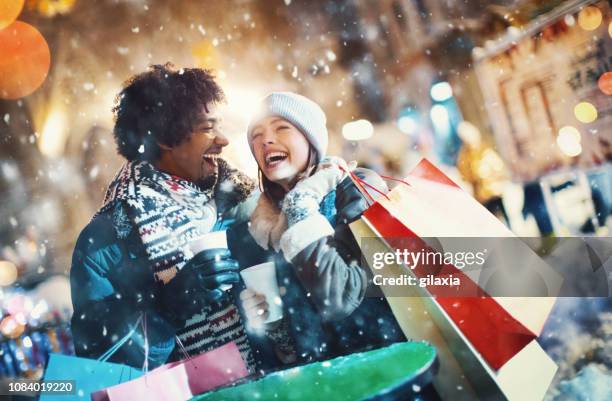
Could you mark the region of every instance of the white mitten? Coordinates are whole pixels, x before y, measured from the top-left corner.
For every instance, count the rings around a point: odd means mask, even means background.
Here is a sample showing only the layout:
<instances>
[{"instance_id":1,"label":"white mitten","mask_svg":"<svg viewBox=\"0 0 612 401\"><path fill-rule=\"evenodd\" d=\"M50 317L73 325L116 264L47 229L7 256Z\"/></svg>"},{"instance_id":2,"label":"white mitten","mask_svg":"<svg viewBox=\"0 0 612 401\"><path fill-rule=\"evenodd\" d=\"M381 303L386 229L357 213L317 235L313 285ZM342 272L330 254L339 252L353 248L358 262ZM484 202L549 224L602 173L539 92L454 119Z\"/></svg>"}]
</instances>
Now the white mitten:
<instances>
[{"instance_id":1,"label":"white mitten","mask_svg":"<svg viewBox=\"0 0 612 401\"><path fill-rule=\"evenodd\" d=\"M314 174L298 182L295 186L285 197L282 204L282 211L287 217L288 225L291 226L296 223L315 213L318 213L320 201L331 191L347 176L348 172L355 167L355 163L348 164L342 159L338 157L326 157L319 164Z\"/></svg>"},{"instance_id":2,"label":"white mitten","mask_svg":"<svg viewBox=\"0 0 612 401\"><path fill-rule=\"evenodd\" d=\"M349 172L357 166L355 162L348 164L339 158L331 157L322 160L314 174L302 180L286 195L282 205L282 210L287 219L288 228L280 239L280 247L286 260L291 262L295 256L310 244L319 239L334 234L334 229L325 217L319 211L320 204L325 195L336 188L339 183L347 176Z\"/></svg>"}]
</instances>

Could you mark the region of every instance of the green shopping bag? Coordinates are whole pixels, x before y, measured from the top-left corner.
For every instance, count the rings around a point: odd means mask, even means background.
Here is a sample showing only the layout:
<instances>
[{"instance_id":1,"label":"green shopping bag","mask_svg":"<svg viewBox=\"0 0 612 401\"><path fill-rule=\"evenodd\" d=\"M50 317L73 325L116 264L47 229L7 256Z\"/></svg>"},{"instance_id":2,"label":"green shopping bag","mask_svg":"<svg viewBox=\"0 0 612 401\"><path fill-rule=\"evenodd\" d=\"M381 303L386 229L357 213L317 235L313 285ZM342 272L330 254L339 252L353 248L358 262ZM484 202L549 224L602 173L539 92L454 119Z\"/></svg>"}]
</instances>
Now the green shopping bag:
<instances>
[{"instance_id":1,"label":"green shopping bag","mask_svg":"<svg viewBox=\"0 0 612 401\"><path fill-rule=\"evenodd\" d=\"M112 355L129 340L136 330L142 318L139 319L135 327L97 360L59 354L51 354L44 373L44 381L60 381L73 380L74 384L72 394L48 393L42 393L38 401L90 401L92 392L135 379L143 375L142 371L125 365L107 362Z\"/></svg>"}]
</instances>

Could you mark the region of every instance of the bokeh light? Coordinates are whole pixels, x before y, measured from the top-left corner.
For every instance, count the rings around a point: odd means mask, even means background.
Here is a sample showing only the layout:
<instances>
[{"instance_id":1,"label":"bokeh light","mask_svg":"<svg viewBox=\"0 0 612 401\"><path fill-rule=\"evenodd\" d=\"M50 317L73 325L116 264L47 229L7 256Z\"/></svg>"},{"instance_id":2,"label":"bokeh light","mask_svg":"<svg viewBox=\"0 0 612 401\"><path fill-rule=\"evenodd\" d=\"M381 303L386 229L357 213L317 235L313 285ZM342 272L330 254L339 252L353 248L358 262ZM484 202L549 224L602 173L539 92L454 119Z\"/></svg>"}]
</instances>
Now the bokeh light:
<instances>
[{"instance_id":1,"label":"bokeh light","mask_svg":"<svg viewBox=\"0 0 612 401\"><path fill-rule=\"evenodd\" d=\"M481 133L479 129L473 124L467 121L463 121L458 124L457 129L457 133L462 142L466 143L471 146L476 147L480 146L481 140Z\"/></svg>"},{"instance_id":2,"label":"bokeh light","mask_svg":"<svg viewBox=\"0 0 612 401\"><path fill-rule=\"evenodd\" d=\"M430 113L430 117L434 126L436 133L443 135L447 135L450 131L450 119L448 111L443 105L437 104L431 108Z\"/></svg>"},{"instance_id":3,"label":"bokeh light","mask_svg":"<svg viewBox=\"0 0 612 401\"><path fill-rule=\"evenodd\" d=\"M398 127L403 133L411 135L415 133L418 129L418 125L414 118L413 118L409 116L403 116L398 119L397 123Z\"/></svg>"},{"instance_id":4,"label":"bokeh light","mask_svg":"<svg viewBox=\"0 0 612 401\"><path fill-rule=\"evenodd\" d=\"M348 140L355 141L364 140L369 138L373 136L374 130L373 125L368 120L360 119L362 120L353 121L345 124L342 128L342 134L344 138Z\"/></svg>"},{"instance_id":5,"label":"bokeh light","mask_svg":"<svg viewBox=\"0 0 612 401\"><path fill-rule=\"evenodd\" d=\"M207 40L203 40L198 42L192 46L192 55L194 59L194 62L197 67L218 70L221 68L221 63L219 57L218 52L216 48L211 41Z\"/></svg>"},{"instance_id":6,"label":"bokeh light","mask_svg":"<svg viewBox=\"0 0 612 401\"><path fill-rule=\"evenodd\" d=\"M17 268L13 262L7 261L0 261L0 286L9 286L15 282L18 276L18 272Z\"/></svg>"},{"instance_id":7,"label":"bokeh light","mask_svg":"<svg viewBox=\"0 0 612 401\"><path fill-rule=\"evenodd\" d=\"M40 319L40 317L44 315L49 309L49 306L47 302L43 299L42 299L35 305L30 314L31 318L36 319Z\"/></svg>"},{"instance_id":8,"label":"bokeh light","mask_svg":"<svg viewBox=\"0 0 612 401\"><path fill-rule=\"evenodd\" d=\"M598 86L601 91L605 94L608 95L612 95L612 72L607 72L603 74L599 78L598 82Z\"/></svg>"},{"instance_id":9,"label":"bokeh light","mask_svg":"<svg viewBox=\"0 0 612 401\"><path fill-rule=\"evenodd\" d=\"M45 80L49 71L50 63L50 52L47 42L36 28L24 22L17 21L0 31L0 76L0 98L9 99L17 99L28 95L35 91Z\"/></svg>"},{"instance_id":10,"label":"bokeh light","mask_svg":"<svg viewBox=\"0 0 612 401\"><path fill-rule=\"evenodd\" d=\"M431 87L430 94L433 100L441 102L446 100L453 96L452 88L448 82L438 82Z\"/></svg>"},{"instance_id":11,"label":"bokeh light","mask_svg":"<svg viewBox=\"0 0 612 401\"><path fill-rule=\"evenodd\" d=\"M24 4L25 0L0 0L0 29L4 29L14 22L20 14Z\"/></svg>"},{"instance_id":12,"label":"bokeh light","mask_svg":"<svg viewBox=\"0 0 612 401\"><path fill-rule=\"evenodd\" d=\"M570 126L563 126L559 131L556 141L558 146L563 154L570 157L575 157L579 155L582 151L581 138L580 132L574 127Z\"/></svg>"},{"instance_id":13,"label":"bokeh light","mask_svg":"<svg viewBox=\"0 0 612 401\"><path fill-rule=\"evenodd\" d=\"M77 0L37 0L33 5L29 5L29 8L34 8L37 12L46 17L52 17L59 14L66 14L71 11L75 4Z\"/></svg>"},{"instance_id":14,"label":"bokeh light","mask_svg":"<svg viewBox=\"0 0 612 401\"><path fill-rule=\"evenodd\" d=\"M591 103L587 102L579 102L574 108L574 115L580 122L585 123L590 123L596 120L598 116L597 109Z\"/></svg>"},{"instance_id":15,"label":"bokeh light","mask_svg":"<svg viewBox=\"0 0 612 401\"><path fill-rule=\"evenodd\" d=\"M581 28L585 30L590 31L597 29L601 25L603 18L601 11L598 7L594 6L589 6L580 11L578 18L578 23Z\"/></svg>"},{"instance_id":16,"label":"bokeh light","mask_svg":"<svg viewBox=\"0 0 612 401\"><path fill-rule=\"evenodd\" d=\"M15 316L20 315L27 315L32 309L34 305L32 300L28 297L21 293L13 295L6 304L6 308L9 313Z\"/></svg>"},{"instance_id":17,"label":"bokeh light","mask_svg":"<svg viewBox=\"0 0 612 401\"><path fill-rule=\"evenodd\" d=\"M25 326L19 322L14 317L9 315L4 318L0 323L0 333L7 337L12 338L16 338L20 336L25 330Z\"/></svg>"},{"instance_id":18,"label":"bokeh light","mask_svg":"<svg viewBox=\"0 0 612 401\"><path fill-rule=\"evenodd\" d=\"M66 116L61 109L53 109L48 115L46 119L38 142L38 146L41 152L45 155L54 158L61 156L63 154L67 137L67 121Z\"/></svg>"}]
</instances>

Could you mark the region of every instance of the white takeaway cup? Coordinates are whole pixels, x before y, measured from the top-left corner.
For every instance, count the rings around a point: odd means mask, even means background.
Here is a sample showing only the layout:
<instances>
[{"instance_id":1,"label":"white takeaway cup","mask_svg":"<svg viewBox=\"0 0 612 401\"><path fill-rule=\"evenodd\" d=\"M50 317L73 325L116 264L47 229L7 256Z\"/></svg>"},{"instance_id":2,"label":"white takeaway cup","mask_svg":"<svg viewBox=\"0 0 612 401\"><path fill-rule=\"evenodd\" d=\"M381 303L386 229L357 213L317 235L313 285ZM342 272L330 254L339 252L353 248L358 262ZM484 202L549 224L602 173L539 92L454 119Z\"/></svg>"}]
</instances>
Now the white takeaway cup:
<instances>
[{"instance_id":1,"label":"white takeaway cup","mask_svg":"<svg viewBox=\"0 0 612 401\"><path fill-rule=\"evenodd\" d=\"M224 249L228 249L226 231L216 231L214 232L210 232L194 240L189 243L189 249L193 254L194 256L198 253L206 250L223 248ZM226 291L232 288L232 284L224 284L220 286L220 290Z\"/></svg>"},{"instance_id":2,"label":"white takeaway cup","mask_svg":"<svg viewBox=\"0 0 612 401\"><path fill-rule=\"evenodd\" d=\"M194 240L189 243L189 249L194 255L205 250L222 248L226 249L228 248L227 241L226 231L217 231L213 232L210 232Z\"/></svg>"},{"instance_id":3,"label":"white takeaway cup","mask_svg":"<svg viewBox=\"0 0 612 401\"><path fill-rule=\"evenodd\" d=\"M283 316L283 311L279 288L276 275L275 262L266 262L246 268L240 272L246 287L257 292L265 295L269 308L269 316L264 323L271 323L280 320Z\"/></svg>"}]
</instances>

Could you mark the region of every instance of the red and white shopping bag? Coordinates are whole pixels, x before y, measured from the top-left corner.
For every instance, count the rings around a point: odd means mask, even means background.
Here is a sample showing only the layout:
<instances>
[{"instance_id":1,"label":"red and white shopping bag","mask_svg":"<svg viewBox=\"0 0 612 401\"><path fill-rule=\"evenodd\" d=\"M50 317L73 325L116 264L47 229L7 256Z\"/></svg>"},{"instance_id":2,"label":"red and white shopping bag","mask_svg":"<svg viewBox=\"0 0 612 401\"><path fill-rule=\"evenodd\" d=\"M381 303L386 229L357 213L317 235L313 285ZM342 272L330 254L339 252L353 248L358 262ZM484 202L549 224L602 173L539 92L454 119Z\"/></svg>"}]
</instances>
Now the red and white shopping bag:
<instances>
[{"instance_id":1,"label":"red and white shopping bag","mask_svg":"<svg viewBox=\"0 0 612 401\"><path fill-rule=\"evenodd\" d=\"M466 273L452 266L446 266L436 275L460 277L463 290L475 296L452 296L448 289L431 286L421 289L416 287L403 297L392 296L383 288L388 301L407 338L428 340L438 347L441 361L441 369L435 384L442 397L449 400L471 399L475 396L484 399L508 399L512 401L541 401L557 369L555 364L545 353L536 341L555 302L555 297L492 297L480 289L474 276L477 272ZM373 203L351 228L357 240L373 236L381 239L381 249L403 250L403 238L439 238L443 243L445 238L462 237L515 237L512 233L493 215L427 160L422 160L416 168L390 192ZM546 277L550 293L557 294L561 286L561 277L542 261L526 245L518 251L521 258L530 258L529 264ZM407 272L422 278L427 272L421 267L408 269L404 266L395 266L395 272L399 275ZM356 183L365 195L369 188L353 176Z\"/></svg>"},{"instance_id":2,"label":"red and white shopping bag","mask_svg":"<svg viewBox=\"0 0 612 401\"><path fill-rule=\"evenodd\" d=\"M234 382L249 375L247 368L235 343L231 342L218 348L187 359L179 362L168 363L149 372L137 379L125 382L99 391L92 394L92 401L185 401L190 399L194 396Z\"/></svg>"}]
</instances>

